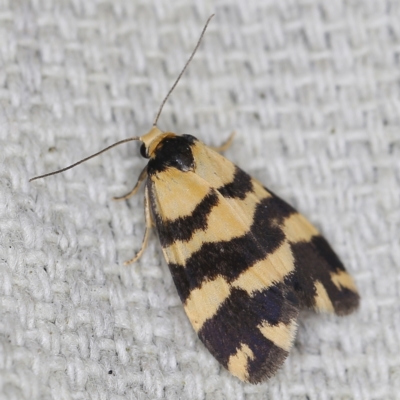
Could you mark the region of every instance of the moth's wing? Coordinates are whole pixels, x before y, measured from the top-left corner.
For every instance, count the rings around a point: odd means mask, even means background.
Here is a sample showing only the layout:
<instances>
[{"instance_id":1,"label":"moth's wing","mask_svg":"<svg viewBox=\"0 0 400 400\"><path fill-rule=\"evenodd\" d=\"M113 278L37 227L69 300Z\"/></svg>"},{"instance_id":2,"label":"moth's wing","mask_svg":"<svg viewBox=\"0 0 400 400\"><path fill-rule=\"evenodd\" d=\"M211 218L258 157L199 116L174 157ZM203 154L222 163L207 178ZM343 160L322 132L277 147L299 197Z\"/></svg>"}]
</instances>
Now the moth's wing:
<instances>
[{"instance_id":1,"label":"moth's wing","mask_svg":"<svg viewBox=\"0 0 400 400\"><path fill-rule=\"evenodd\" d=\"M285 284L284 280L290 277L294 269L294 259L284 233L277 223L271 201L275 199L261 186L253 184L250 177L243 173L238 177L236 166L212 151L207 160L195 155L196 167L195 172L182 172L170 167L148 178L148 183L151 205L164 253L186 312L194 328L205 345L221 364L242 380L255 383L272 376L284 361L292 344L296 331L296 320L298 313L298 303L292 287ZM286 214L281 209L282 219ZM203 168L203 161L209 165Z\"/></svg>"},{"instance_id":2,"label":"moth's wing","mask_svg":"<svg viewBox=\"0 0 400 400\"><path fill-rule=\"evenodd\" d=\"M286 283L293 285L300 300L302 306L325 312L333 312L339 315L347 315L356 309L359 304L359 296L352 277L347 273L342 263L323 236L321 236L316 228L299 213L295 213L284 222L284 230L290 244L295 263L295 272Z\"/></svg>"},{"instance_id":3,"label":"moth's wing","mask_svg":"<svg viewBox=\"0 0 400 400\"><path fill-rule=\"evenodd\" d=\"M218 165L222 169L220 186L219 190L225 197L233 199L233 206L242 207L240 202L235 203L235 199L241 198L251 189L269 210L266 215L260 215L255 218L268 218L275 229L279 228L284 232L286 239L285 244L289 244L295 267L293 273L285 278L285 283L294 288L302 307L312 308L318 311L334 312L339 315L349 314L359 306L359 296L352 278L346 271L341 261L324 238L312 224L292 207L233 164L217 153L202 145L197 152L197 160L201 168L197 168L197 173L202 174L206 179L210 179L210 166L214 167L211 171L218 171ZM267 230L256 234L269 240L274 230ZM268 192L269 197L264 199ZM218 186L218 182L213 183Z\"/></svg>"}]
</instances>

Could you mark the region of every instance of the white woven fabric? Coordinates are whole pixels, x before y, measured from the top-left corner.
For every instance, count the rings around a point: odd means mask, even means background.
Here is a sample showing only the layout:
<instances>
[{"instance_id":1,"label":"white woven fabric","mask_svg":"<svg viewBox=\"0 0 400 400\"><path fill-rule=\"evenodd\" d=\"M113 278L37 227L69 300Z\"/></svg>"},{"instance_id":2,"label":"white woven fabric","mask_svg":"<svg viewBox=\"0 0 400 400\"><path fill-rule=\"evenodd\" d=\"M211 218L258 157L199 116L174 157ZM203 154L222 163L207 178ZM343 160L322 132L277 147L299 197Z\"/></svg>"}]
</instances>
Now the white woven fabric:
<instances>
[{"instance_id":1,"label":"white woven fabric","mask_svg":"<svg viewBox=\"0 0 400 400\"><path fill-rule=\"evenodd\" d=\"M0 4L0 399L400 399L400 211L400 2L396 0L319 0L204 1L53 0L9 0ZM152 235L147 250L139 262L127 267L122 264L139 250L144 231L143 192L126 202L114 202L111 197L130 191L145 163L135 143L119 147L64 174L28 184L28 178L68 165L122 138L145 133L151 126L159 104L194 47L206 19L213 12L217 13L193 62L167 104L159 122L160 129L195 135L208 144L219 145L234 129L238 136L225 155L295 206L322 230L355 278L362 297L360 312L344 318L304 312L301 316L298 336L291 354L278 374L267 382L257 386L243 384L219 366L194 333L180 303L156 236Z\"/></svg>"}]
</instances>

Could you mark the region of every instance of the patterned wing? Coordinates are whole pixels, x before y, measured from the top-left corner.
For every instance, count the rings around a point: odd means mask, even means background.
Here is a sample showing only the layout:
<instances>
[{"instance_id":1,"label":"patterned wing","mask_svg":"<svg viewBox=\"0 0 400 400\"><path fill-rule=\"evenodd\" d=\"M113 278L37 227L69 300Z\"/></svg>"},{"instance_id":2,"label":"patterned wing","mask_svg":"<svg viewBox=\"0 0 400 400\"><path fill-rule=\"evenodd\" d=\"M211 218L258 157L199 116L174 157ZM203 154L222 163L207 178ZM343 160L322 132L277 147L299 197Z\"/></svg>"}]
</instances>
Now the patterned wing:
<instances>
[{"instance_id":1,"label":"patterned wing","mask_svg":"<svg viewBox=\"0 0 400 400\"><path fill-rule=\"evenodd\" d=\"M319 233L316 228L299 213L295 212L283 222L283 230L290 245L295 267L294 273L284 282L294 288L302 306L325 312L333 312L339 315L347 315L356 309L359 304L359 296L355 285L351 277L346 271L343 265L326 240Z\"/></svg>"},{"instance_id":2,"label":"patterned wing","mask_svg":"<svg viewBox=\"0 0 400 400\"><path fill-rule=\"evenodd\" d=\"M175 168L166 168L149 177L148 186L152 208L162 248L187 315L202 341L219 362L242 380L255 383L273 375L283 362L291 347L296 331L296 321L299 307L310 307L320 311L330 311L340 314L347 314L357 307L359 299L354 283L329 245L309 222L292 208L222 156L196 141L192 147L195 164L194 171L183 172Z\"/></svg>"},{"instance_id":3,"label":"patterned wing","mask_svg":"<svg viewBox=\"0 0 400 400\"><path fill-rule=\"evenodd\" d=\"M284 279L292 274L295 265L290 248L281 229L276 225L273 206L273 197L261 187L253 188L250 181L249 188L238 196L232 196L230 183L216 189L195 172L183 172L170 168L149 178L148 185L152 209L163 250L185 310L193 326L202 341L219 362L242 380L255 383L273 375L283 362L291 347L296 331L296 320L298 313L298 304L292 288L285 284Z\"/></svg>"},{"instance_id":4,"label":"patterned wing","mask_svg":"<svg viewBox=\"0 0 400 400\"><path fill-rule=\"evenodd\" d=\"M241 207L240 201L236 203L235 199L242 197L249 191L253 191L269 211L268 216L260 216L260 218L269 218L271 225L282 230L286 238L285 242L290 248L294 262L294 268L293 273L285 277L285 283L294 288L302 307L312 308L318 311L333 312L339 315L346 315L357 309L359 302L359 296L352 278L346 271L342 263L329 244L312 224L292 207L233 164L217 153L202 145L197 153L198 162L201 166L198 173L201 174L203 170L208 171L207 164L216 167L223 164L225 172L221 175L225 178L219 189L224 196L233 200L232 206ZM271 239L272 231L268 230L259 234Z\"/></svg>"}]
</instances>

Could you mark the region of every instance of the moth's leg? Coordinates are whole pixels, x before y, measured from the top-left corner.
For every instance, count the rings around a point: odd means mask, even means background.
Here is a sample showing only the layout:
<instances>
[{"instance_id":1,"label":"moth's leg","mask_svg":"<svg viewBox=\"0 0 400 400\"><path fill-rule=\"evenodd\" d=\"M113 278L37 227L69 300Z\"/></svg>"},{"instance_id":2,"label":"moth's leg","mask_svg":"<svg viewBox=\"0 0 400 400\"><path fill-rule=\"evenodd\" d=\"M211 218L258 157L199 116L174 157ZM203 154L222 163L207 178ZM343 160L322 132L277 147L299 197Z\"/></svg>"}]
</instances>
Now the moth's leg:
<instances>
[{"instance_id":1,"label":"moth's leg","mask_svg":"<svg viewBox=\"0 0 400 400\"><path fill-rule=\"evenodd\" d=\"M218 146L210 146L212 149L218 152L222 152L228 149L231 145L236 134L236 132L232 132L228 138L222 145Z\"/></svg>"},{"instance_id":2,"label":"moth's leg","mask_svg":"<svg viewBox=\"0 0 400 400\"><path fill-rule=\"evenodd\" d=\"M140 174L137 182L133 189L128 193L122 196L118 197L113 197L113 200L125 200L129 198L137 192L139 188L141 183L147 178L147 164L146 167L142 170Z\"/></svg>"},{"instance_id":3,"label":"moth's leg","mask_svg":"<svg viewBox=\"0 0 400 400\"><path fill-rule=\"evenodd\" d=\"M145 212L146 227L144 236L140 250L137 253L133 258L125 262L124 261L124 265L127 265L136 261L141 257L147 245L149 235L151 227L152 227L152 219L150 211L149 200L149 196L148 189L146 186L145 191L145 202L144 206Z\"/></svg>"}]
</instances>

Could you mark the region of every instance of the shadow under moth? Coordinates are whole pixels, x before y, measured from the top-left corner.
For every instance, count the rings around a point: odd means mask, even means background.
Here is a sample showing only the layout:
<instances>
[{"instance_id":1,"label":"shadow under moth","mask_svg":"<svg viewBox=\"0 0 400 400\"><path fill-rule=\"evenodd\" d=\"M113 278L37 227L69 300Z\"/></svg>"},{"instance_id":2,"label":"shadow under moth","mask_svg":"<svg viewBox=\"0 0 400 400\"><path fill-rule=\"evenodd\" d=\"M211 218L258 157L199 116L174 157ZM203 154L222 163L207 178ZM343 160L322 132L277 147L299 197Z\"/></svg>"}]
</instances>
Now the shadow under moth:
<instances>
[{"instance_id":1,"label":"shadow under moth","mask_svg":"<svg viewBox=\"0 0 400 400\"><path fill-rule=\"evenodd\" d=\"M119 199L125 199L136 193L141 183L145 185L145 203L146 231L141 249L129 263L137 260L145 248L151 226L155 224L163 252L188 318L201 340L215 358L234 375L245 382L258 383L272 376L286 359L295 338L299 309L306 308L343 315L349 314L358 307L359 297L354 282L335 253L313 225L293 208L218 152L223 150L229 143L217 149L210 148L191 135L181 135L161 131L157 126L158 118L165 103L199 46L212 15L208 20L197 44L185 66L161 105L151 130L143 136L128 138L66 168L30 179L37 179L67 170L117 145L133 140L142 142L140 154L149 160L132 191Z\"/></svg>"}]
</instances>

